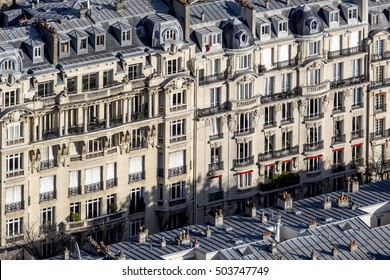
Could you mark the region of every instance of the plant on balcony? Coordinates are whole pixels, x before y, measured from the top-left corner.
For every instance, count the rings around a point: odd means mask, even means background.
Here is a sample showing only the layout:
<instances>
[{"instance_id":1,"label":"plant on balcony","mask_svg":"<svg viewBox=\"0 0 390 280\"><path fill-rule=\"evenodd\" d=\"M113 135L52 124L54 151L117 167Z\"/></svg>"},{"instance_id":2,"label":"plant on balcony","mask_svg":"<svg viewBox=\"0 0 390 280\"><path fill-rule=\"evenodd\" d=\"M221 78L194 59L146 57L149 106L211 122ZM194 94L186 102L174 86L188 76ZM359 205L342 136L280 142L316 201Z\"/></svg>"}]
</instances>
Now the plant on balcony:
<instances>
[{"instance_id":1,"label":"plant on balcony","mask_svg":"<svg viewBox=\"0 0 390 280\"><path fill-rule=\"evenodd\" d=\"M72 213L70 217L71 217L71 221L74 222L80 221L81 219L81 217L79 213Z\"/></svg>"},{"instance_id":2,"label":"plant on balcony","mask_svg":"<svg viewBox=\"0 0 390 280\"><path fill-rule=\"evenodd\" d=\"M113 203L109 206L111 213L113 213L117 212L118 208L118 207L117 203Z\"/></svg>"}]
</instances>

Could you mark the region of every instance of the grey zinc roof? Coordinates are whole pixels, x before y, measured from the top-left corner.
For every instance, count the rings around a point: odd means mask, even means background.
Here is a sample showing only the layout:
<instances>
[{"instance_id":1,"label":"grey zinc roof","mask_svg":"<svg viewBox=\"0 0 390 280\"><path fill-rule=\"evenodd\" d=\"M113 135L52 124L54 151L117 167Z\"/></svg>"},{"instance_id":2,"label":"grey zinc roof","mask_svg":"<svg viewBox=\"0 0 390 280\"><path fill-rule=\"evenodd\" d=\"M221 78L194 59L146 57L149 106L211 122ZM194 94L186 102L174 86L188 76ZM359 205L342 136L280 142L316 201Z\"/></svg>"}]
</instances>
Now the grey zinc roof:
<instances>
[{"instance_id":1,"label":"grey zinc roof","mask_svg":"<svg viewBox=\"0 0 390 280\"><path fill-rule=\"evenodd\" d=\"M280 254L285 259L308 259L313 248L317 251L319 259L333 259L330 249L335 245L339 251L338 259L370 259L374 257L378 259L390 259L390 225L370 229L360 218L368 214L362 207L390 201L390 180L361 186L359 192L345 194L360 207L356 209L336 207L335 202L342 192L337 192L301 200L295 201L293 210L284 210L275 207L257 210L257 217L263 212L268 216L268 224L262 224L258 218L252 218L244 216L236 216L224 217L224 225L220 227L211 226L212 234L210 238L205 237L204 232L207 225L194 225L187 227L191 237L198 237L200 244L199 250L204 253L219 253L223 259L276 259ZM192 245L185 245L179 246L175 244L174 239L180 229L153 234L149 236L147 243L139 244L132 240L123 241L109 246L110 250L114 253L121 251L131 259L160 259L167 255L193 250ZM288 226L299 232L301 236L284 241L278 244L278 255L272 255L268 249L274 239L262 240L262 232L266 231L275 225L274 219L280 214L282 220L282 226ZM356 240L359 250L354 253L350 253L347 246L351 240ZM325 211L322 207L322 203L328 196L333 204L331 209ZM317 220L317 227L308 229L308 221ZM167 243L166 247L160 249L160 240L163 236Z\"/></svg>"},{"instance_id":2,"label":"grey zinc roof","mask_svg":"<svg viewBox=\"0 0 390 280\"><path fill-rule=\"evenodd\" d=\"M198 3L191 5L190 10L190 24L193 25L202 23L202 13L206 14L205 15L205 22L214 22L224 20L233 17L240 17L239 8L238 4L231 0L224 0L220 1L213 1Z\"/></svg>"}]
</instances>

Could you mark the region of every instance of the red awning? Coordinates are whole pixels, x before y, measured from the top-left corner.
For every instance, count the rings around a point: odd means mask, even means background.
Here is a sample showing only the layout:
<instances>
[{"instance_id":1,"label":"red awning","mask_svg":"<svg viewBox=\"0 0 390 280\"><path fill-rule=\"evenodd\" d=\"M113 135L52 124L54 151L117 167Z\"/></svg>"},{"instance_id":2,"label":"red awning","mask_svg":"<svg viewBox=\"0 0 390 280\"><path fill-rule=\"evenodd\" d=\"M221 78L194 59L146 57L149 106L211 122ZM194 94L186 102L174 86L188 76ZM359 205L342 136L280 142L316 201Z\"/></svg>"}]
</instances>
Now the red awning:
<instances>
[{"instance_id":1,"label":"red awning","mask_svg":"<svg viewBox=\"0 0 390 280\"><path fill-rule=\"evenodd\" d=\"M322 158L323 156L321 153L320 155L308 157L306 158L310 160L311 159Z\"/></svg>"},{"instance_id":2,"label":"red awning","mask_svg":"<svg viewBox=\"0 0 390 280\"><path fill-rule=\"evenodd\" d=\"M353 144L352 147L358 146L362 146L363 143L356 143L358 144Z\"/></svg>"},{"instance_id":3,"label":"red awning","mask_svg":"<svg viewBox=\"0 0 390 280\"><path fill-rule=\"evenodd\" d=\"M333 152L339 151L343 151L344 149L344 147L340 147L340 148L333 149Z\"/></svg>"},{"instance_id":4,"label":"red awning","mask_svg":"<svg viewBox=\"0 0 390 280\"><path fill-rule=\"evenodd\" d=\"M281 161L284 163L285 162L292 162L292 159L287 159L289 160L285 160Z\"/></svg>"},{"instance_id":5,"label":"red awning","mask_svg":"<svg viewBox=\"0 0 390 280\"><path fill-rule=\"evenodd\" d=\"M385 95L385 92L379 92L374 95Z\"/></svg>"},{"instance_id":6,"label":"red awning","mask_svg":"<svg viewBox=\"0 0 390 280\"><path fill-rule=\"evenodd\" d=\"M268 164L263 165L265 166L274 166L276 164L274 163L270 163Z\"/></svg>"},{"instance_id":7,"label":"red awning","mask_svg":"<svg viewBox=\"0 0 390 280\"><path fill-rule=\"evenodd\" d=\"M247 170L249 171L239 172L235 175L241 175L251 173L254 171L252 170Z\"/></svg>"},{"instance_id":8,"label":"red awning","mask_svg":"<svg viewBox=\"0 0 390 280\"><path fill-rule=\"evenodd\" d=\"M210 179L219 178L223 176L221 175L214 175L216 176L211 176Z\"/></svg>"}]
</instances>

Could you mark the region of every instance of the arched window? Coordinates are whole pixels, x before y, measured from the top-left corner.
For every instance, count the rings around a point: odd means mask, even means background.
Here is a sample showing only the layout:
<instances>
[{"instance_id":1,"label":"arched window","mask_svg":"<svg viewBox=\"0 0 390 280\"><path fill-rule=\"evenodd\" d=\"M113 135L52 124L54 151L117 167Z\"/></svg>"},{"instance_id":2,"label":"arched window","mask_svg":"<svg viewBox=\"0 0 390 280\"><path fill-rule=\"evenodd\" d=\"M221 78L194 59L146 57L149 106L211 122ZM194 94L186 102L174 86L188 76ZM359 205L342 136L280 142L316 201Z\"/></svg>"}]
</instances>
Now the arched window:
<instances>
[{"instance_id":1,"label":"arched window","mask_svg":"<svg viewBox=\"0 0 390 280\"><path fill-rule=\"evenodd\" d=\"M4 60L1 64L1 70L15 70L15 61L13 60Z\"/></svg>"},{"instance_id":2,"label":"arched window","mask_svg":"<svg viewBox=\"0 0 390 280\"><path fill-rule=\"evenodd\" d=\"M171 41L176 40L176 31L171 29L169 31L168 29L165 33L165 41Z\"/></svg>"}]
</instances>

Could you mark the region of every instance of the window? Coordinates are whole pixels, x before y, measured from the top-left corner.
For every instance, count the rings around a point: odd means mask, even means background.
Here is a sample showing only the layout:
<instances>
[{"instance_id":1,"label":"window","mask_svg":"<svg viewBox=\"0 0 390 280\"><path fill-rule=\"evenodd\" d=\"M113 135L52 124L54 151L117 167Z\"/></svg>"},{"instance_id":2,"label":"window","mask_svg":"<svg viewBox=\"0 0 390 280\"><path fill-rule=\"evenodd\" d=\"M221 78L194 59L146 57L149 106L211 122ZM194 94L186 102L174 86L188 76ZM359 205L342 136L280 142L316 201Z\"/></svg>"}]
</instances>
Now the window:
<instances>
[{"instance_id":1,"label":"window","mask_svg":"<svg viewBox=\"0 0 390 280\"><path fill-rule=\"evenodd\" d=\"M384 79L384 66L378 66L376 67L375 68L375 82L380 83L382 83Z\"/></svg>"},{"instance_id":2,"label":"window","mask_svg":"<svg viewBox=\"0 0 390 280\"><path fill-rule=\"evenodd\" d=\"M352 132L356 132L361 130L362 128L362 116L357 116L352 118Z\"/></svg>"},{"instance_id":3,"label":"window","mask_svg":"<svg viewBox=\"0 0 390 280\"><path fill-rule=\"evenodd\" d=\"M130 220L130 226L129 224L130 230L129 228L130 237L134 237L137 236L139 229L139 228L145 224L144 221L144 219L137 219L133 220Z\"/></svg>"},{"instance_id":4,"label":"window","mask_svg":"<svg viewBox=\"0 0 390 280\"><path fill-rule=\"evenodd\" d=\"M12 106L16 105L20 103L20 99L19 90L11 90L3 93L3 106L6 107Z\"/></svg>"},{"instance_id":5,"label":"window","mask_svg":"<svg viewBox=\"0 0 390 280\"><path fill-rule=\"evenodd\" d=\"M237 146L237 158L240 159L246 159L252 156L252 141L248 141L250 142L238 143Z\"/></svg>"},{"instance_id":6,"label":"window","mask_svg":"<svg viewBox=\"0 0 390 280\"><path fill-rule=\"evenodd\" d=\"M145 211L144 189L144 188L145 187L142 187L140 188L131 189L130 192L130 214L138 212L141 212Z\"/></svg>"},{"instance_id":7,"label":"window","mask_svg":"<svg viewBox=\"0 0 390 280\"><path fill-rule=\"evenodd\" d=\"M36 47L34 47L34 58L41 58L42 54L41 53L42 47L40 46Z\"/></svg>"},{"instance_id":8,"label":"window","mask_svg":"<svg viewBox=\"0 0 390 280\"><path fill-rule=\"evenodd\" d=\"M329 18L330 16L330 23L338 23L339 21L339 12L335 11L335 12L330 13Z\"/></svg>"},{"instance_id":9,"label":"window","mask_svg":"<svg viewBox=\"0 0 390 280\"><path fill-rule=\"evenodd\" d=\"M145 166L144 161L145 163L144 156L136 156L138 157L134 157L130 158L129 169L129 182L132 182L140 180L145 179Z\"/></svg>"},{"instance_id":10,"label":"window","mask_svg":"<svg viewBox=\"0 0 390 280\"><path fill-rule=\"evenodd\" d=\"M310 22L310 26L309 24L310 29L310 33L313 33L318 31L319 24L317 20L316 19L312 19Z\"/></svg>"},{"instance_id":11,"label":"window","mask_svg":"<svg viewBox=\"0 0 390 280\"><path fill-rule=\"evenodd\" d=\"M170 199L173 200L177 199L184 198L186 197L185 186L185 181L181 181L181 182L174 183L169 186Z\"/></svg>"},{"instance_id":12,"label":"window","mask_svg":"<svg viewBox=\"0 0 390 280\"><path fill-rule=\"evenodd\" d=\"M282 148L283 150L287 150L291 148L292 144L292 131L283 131L282 134Z\"/></svg>"},{"instance_id":13,"label":"window","mask_svg":"<svg viewBox=\"0 0 390 280\"><path fill-rule=\"evenodd\" d=\"M307 171L310 172L316 171L320 170L321 158L319 157L315 157L313 158L308 158L307 161Z\"/></svg>"},{"instance_id":14,"label":"window","mask_svg":"<svg viewBox=\"0 0 390 280\"><path fill-rule=\"evenodd\" d=\"M77 93L77 77L70 77L68 78L67 79L67 91L69 94L76 93Z\"/></svg>"},{"instance_id":15,"label":"window","mask_svg":"<svg viewBox=\"0 0 390 280\"><path fill-rule=\"evenodd\" d=\"M48 169L56 166L55 154L57 154L56 148L58 148L55 146L48 146L40 149L41 154L40 167L41 171L43 169Z\"/></svg>"},{"instance_id":16,"label":"window","mask_svg":"<svg viewBox=\"0 0 390 280\"><path fill-rule=\"evenodd\" d=\"M79 214L80 216L81 212L80 209L81 207L80 202L74 202L76 203L71 203L70 206L70 220L72 221L76 221L74 213L75 214Z\"/></svg>"},{"instance_id":17,"label":"window","mask_svg":"<svg viewBox=\"0 0 390 280\"><path fill-rule=\"evenodd\" d=\"M142 128L138 128L140 129L136 129L132 130L130 148L133 149L138 149L143 148L145 147L144 142L145 144L145 130Z\"/></svg>"},{"instance_id":18,"label":"window","mask_svg":"<svg viewBox=\"0 0 390 280\"><path fill-rule=\"evenodd\" d=\"M308 86L313 86L318 85L321 81L321 70L319 69L313 69L315 70L311 70L307 71L307 78Z\"/></svg>"},{"instance_id":19,"label":"window","mask_svg":"<svg viewBox=\"0 0 390 280\"><path fill-rule=\"evenodd\" d=\"M287 32L287 22L283 21L285 22L279 22L278 27L278 29L279 33L286 32Z\"/></svg>"},{"instance_id":20,"label":"window","mask_svg":"<svg viewBox=\"0 0 390 280\"><path fill-rule=\"evenodd\" d=\"M186 173L186 166L185 164L186 160L185 156L186 156L185 150L180 150L182 151L178 151L169 153L169 168L168 173L169 171L169 177L177 176Z\"/></svg>"},{"instance_id":21,"label":"window","mask_svg":"<svg viewBox=\"0 0 390 280\"><path fill-rule=\"evenodd\" d=\"M167 70L167 75L175 74L179 72L179 60L178 58L176 59L171 59L166 62L167 67L166 72Z\"/></svg>"},{"instance_id":22,"label":"window","mask_svg":"<svg viewBox=\"0 0 390 280\"><path fill-rule=\"evenodd\" d=\"M23 209L22 200L23 202L23 186L19 185L20 186L7 187L5 190L6 195L5 204L5 212L9 212L16 211L22 209Z\"/></svg>"},{"instance_id":23,"label":"window","mask_svg":"<svg viewBox=\"0 0 390 280\"><path fill-rule=\"evenodd\" d=\"M180 119L182 120L178 120L172 121L170 123L170 132L171 142L182 140L184 140L186 135L185 126L185 119Z\"/></svg>"},{"instance_id":24,"label":"window","mask_svg":"<svg viewBox=\"0 0 390 280\"><path fill-rule=\"evenodd\" d=\"M375 110L377 111L381 111L385 109L385 94L381 93L376 95L375 96Z\"/></svg>"},{"instance_id":25,"label":"window","mask_svg":"<svg viewBox=\"0 0 390 280\"><path fill-rule=\"evenodd\" d=\"M80 178L81 176L81 171L79 170L75 170L77 171L71 171L69 174L69 196L73 196L79 194L80 194L80 190L81 182Z\"/></svg>"},{"instance_id":26,"label":"window","mask_svg":"<svg viewBox=\"0 0 390 280\"><path fill-rule=\"evenodd\" d=\"M86 189L85 192L91 192L96 191L102 189L102 171L101 173L102 168L101 166L93 168L85 169L85 185Z\"/></svg>"},{"instance_id":27,"label":"window","mask_svg":"<svg viewBox=\"0 0 390 280\"><path fill-rule=\"evenodd\" d=\"M105 40L105 39L104 35L97 35L96 38L96 46L104 46Z\"/></svg>"},{"instance_id":28,"label":"window","mask_svg":"<svg viewBox=\"0 0 390 280\"><path fill-rule=\"evenodd\" d=\"M319 117L321 113L321 98L315 98L307 100L307 117L311 118L315 117Z\"/></svg>"},{"instance_id":29,"label":"window","mask_svg":"<svg viewBox=\"0 0 390 280\"><path fill-rule=\"evenodd\" d=\"M210 61L210 74L212 75L216 75L220 73L221 73L221 59L214 59Z\"/></svg>"},{"instance_id":30,"label":"window","mask_svg":"<svg viewBox=\"0 0 390 280\"><path fill-rule=\"evenodd\" d=\"M91 140L88 141L88 153L92 153L101 152L103 151L103 137L101 138L99 138Z\"/></svg>"},{"instance_id":31,"label":"window","mask_svg":"<svg viewBox=\"0 0 390 280\"><path fill-rule=\"evenodd\" d=\"M353 161L357 161L357 160L361 159L362 155L362 146L363 145L360 144L352 146L352 159Z\"/></svg>"},{"instance_id":32,"label":"window","mask_svg":"<svg viewBox=\"0 0 390 280\"><path fill-rule=\"evenodd\" d=\"M344 153L343 149L338 149L333 151L333 164L336 165L342 164L344 162L343 157L344 159Z\"/></svg>"},{"instance_id":33,"label":"window","mask_svg":"<svg viewBox=\"0 0 390 280\"><path fill-rule=\"evenodd\" d=\"M285 73L287 74L282 74L282 85L281 83L282 92L289 92L291 90L291 86L292 74L290 73Z\"/></svg>"},{"instance_id":34,"label":"window","mask_svg":"<svg viewBox=\"0 0 390 280\"><path fill-rule=\"evenodd\" d=\"M245 83L243 84L238 84L237 100L242 100L249 99L253 97L253 83Z\"/></svg>"},{"instance_id":35,"label":"window","mask_svg":"<svg viewBox=\"0 0 390 280\"><path fill-rule=\"evenodd\" d=\"M237 56L237 70L242 70L247 69L251 67L251 55L249 54L247 55Z\"/></svg>"},{"instance_id":36,"label":"window","mask_svg":"<svg viewBox=\"0 0 390 280\"><path fill-rule=\"evenodd\" d=\"M55 221L55 207L47 207L49 208L44 208L40 210L40 224L44 226L49 226L54 225Z\"/></svg>"},{"instance_id":37,"label":"window","mask_svg":"<svg viewBox=\"0 0 390 280\"><path fill-rule=\"evenodd\" d=\"M6 161L7 167L6 172L7 170L7 178L23 175L24 174L23 169L23 153L17 153L19 154L14 154L6 156Z\"/></svg>"},{"instance_id":38,"label":"window","mask_svg":"<svg viewBox=\"0 0 390 280\"><path fill-rule=\"evenodd\" d=\"M361 65L362 59L355 59L353 60L352 61L352 77L359 77L361 74Z\"/></svg>"},{"instance_id":39,"label":"window","mask_svg":"<svg viewBox=\"0 0 390 280\"><path fill-rule=\"evenodd\" d=\"M377 25L379 20L379 15L377 14L371 14L371 25Z\"/></svg>"},{"instance_id":40,"label":"window","mask_svg":"<svg viewBox=\"0 0 390 280\"><path fill-rule=\"evenodd\" d=\"M375 136L383 136L384 134L384 120L383 118L381 119L376 119L375 122Z\"/></svg>"},{"instance_id":41,"label":"window","mask_svg":"<svg viewBox=\"0 0 390 280\"><path fill-rule=\"evenodd\" d=\"M6 220L6 234L7 238L13 237L16 236L23 234L23 219L21 216L20 218L10 219L11 220Z\"/></svg>"},{"instance_id":42,"label":"window","mask_svg":"<svg viewBox=\"0 0 390 280\"><path fill-rule=\"evenodd\" d=\"M221 118L219 117L215 117L217 118L212 118L211 120L212 132L211 136L220 137L224 137L221 134Z\"/></svg>"},{"instance_id":43,"label":"window","mask_svg":"<svg viewBox=\"0 0 390 280\"><path fill-rule=\"evenodd\" d=\"M219 87L217 88L212 88L210 91L210 106L212 107L216 107L220 105L221 105L221 88Z\"/></svg>"},{"instance_id":44,"label":"window","mask_svg":"<svg viewBox=\"0 0 390 280\"><path fill-rule=\"evenodd\" d=\"M186 91L181 91L179 92L175 92L171 94L171 110L174 109L174 110L185 109L186 107Z\"/></svg>"},{"instance_id":45,"label":"window","mask_svg":"<svg viewBox=\"0 0 390 280\"><path fill-rule=\"evenodd\" d=\"M313 144L319 142L319 140L321 137L321 127L313 126L315 127L311 127L307 128L307 143L309 144Z\"/></svg>"},{"instance_id":46,"label":"window","mask_svg":"<svg viewBox=\"0 0 390 280\"><path fill-rule=\"evenodd\" d=\"M111 194L107 196L107 213L113 213L117 210L115 210L115 206L112 205L116 205L116 194Z\"/></svg>"},{"instance_id":47,"label":"window","mask_svg":"<svg viewBox=\"0 0 390 280\"><path fill-rule=\"evenodd\" d=\"M267 181L271 180L272 179L275 172L275 164L269 164L264 166L264 176Z\"/></svg>"},{"instance_id":48,"label":"window","mask_svg":"<svg viewBox=\"0 0 390 280\"><path fill-rule=\"evenodd\" d=\"M269 36L270 34L270 25L266 24L267 25L262 25L261 28L261 36Z\"/></svg>"},{"instance_id":49,"label":"window","mask_svg":"<svg viewBox=\"0 0 390 280\"><path fill-rule=\"evenodd\" d=\"M273 66L274 59L273 58L273 52L274 54L273 48L264 48L262 52L262 60L261 64L267 69Z\"/></svg>"},{"instance_id":50,"label":"window","mask_svg":"<svg viewBox=\"0 0 390 280\"><path fill-rule=\"evenodd\" d=\"M126 30L122 32L122 43L126 42L130 42L131 40L131 32L130 30Z\"/></svg>"},{"instance_id":51,"label":"window","mask_svg":"<svg viewBox=\"0 0 390 280\"><path fill-rule=\"evenodd\" d=\"M0 69L5 71L6 70L15 70L15 65L16 65L14 60L5 60L1 63L1 67Z\"/></svg>"},{"instance_id":52,"label":"window","mask_svg":"<svg viewBox=\"0 0 390 280\"><path fill-rule=\"evenodd\" d=\"M137 79L142 77L142 63L137 63L139 64L135 64L129 65L128 70L128 79L131 80Z\"/></svg>"},{"instance_id":53,"label":"window","mask_svg":"<svg viewBox=\"0 0 390 280\"><path fill-rule=\"evenodd\" d=\"M85 38L83 38L79 40L79 49L80 51L87 50L87 39Z\"/></svg>"},{"instance_id":54,"label":"window","mask_svg":"<svg viewBox=\"0 0 390 280\"><path fill-rule=\"evenodd\" d=\"M110 163L106 165L106 188L110 188L115 186L117 185L116 174L116 163Z\"/></svg>"},{"instance_id":55,"label":"window","mask_svg":"<svg viewBox=\"0 0 390 280\"><path fill-rule=\"evenodd\" d=\"M60 50L62 54L68 54L69 52L69 42L63 42L61 43L60 44Z\"/></svg>"},{"instance_id":56,"label":"window","mask_svg":"<svg viewBox=\"0 0 390 280\"><path fill-rule=\"evenodd\" d=\"M274 114L275 110L274 106L268 106L270 107L265 107L264 114L264 126L267 126L274 125Z\"/></svg>"},{"instance_id":57,"label":"window","mask_svg":"<svg viewBox=\"0 0 390 280\"><path fill-rule=\"evenodd\" d=\"M287 122L292 121L292 103L282 103L282 122Z\"/></svg>"},{"instance_id":58,"label":"window","mask_svg":"<svg viewBox=\"0 0 390 280\"><path fill-rule=\"evenodd\" d=\"M343 67L343 63L337 63L333 64L333 81L341 81L342 79L342 73Z\"/></svg>"},{"instance_id":59,"label":"window","mask_svg":"<svg viewBox=\"0 0 390 280\"><path fill-rule=\"evenodd\" d=\"M237 184L238 188L242 188L249 187L252 185L252 172L246 172L248 173L238 174L237 177Z\"/></svg>"},{"instance_id":60,"label":"window","mask_svg":"<svg viewBox=\"0 0 390 280\"><path fill-rule=\"evenodd\" d=\"M237 121L237 132L238 134L242 133L251 132L252 128L253 128L252 123L252 112L247 112L249 113L242 113L238 114Z\"/></svg>"},{"instance_id":61,"label":"window","mask_svg":"<svg viewBox=\"0 0 390 280\"><path fill-rule=\"evenodd\" d=\"M222 34L220 33L216 33L218 34L212 34L209 36L209 40L211 45L215 45L222 44Z\"/></svg>"},{"instance_id":62,"label":"window","mask_svg":"<svg viewBox=\"0 0 390 280\"><path fill-rule=\"evenodd\" d=\"M166 31L164 36L165 40L165 41L169 41L176 40L176 31L171 29Z\"/></svg>"},{"instance_id":63,"label":"window","mask_svg":"<svg viewBox=\"0 0 390 280\"><path fill-rule=\"evenodd\" d=\"M84 92L94 90L98 88L97 75L97 73L92 73L94 74L90 74L82 76L82 91Z\"/></svg>"},{"instance_id":64,"label":"window","mask_svg":"<svg viewBox=\"0 0 390 280\"><path fill-rule=\"evenodd\" d=\"M343 111L344 95L344 93L342 92L336 92L334 93L333 102L333 110L336 111Z\"/></svg>"},{"instance_id":65,"label":"window","mask_svg":"<svg viewBox=\"0 0 390 280\"><path fill-rule=\"evenodd\" d=\"M264 136L264 149L265 153L271 153L273 151L274 143L275 138L274 135L268 135L268 134Z\"/></svg>"},{"instance_id":66,"label":"window","mask_svg":"<svg viewBox=\"0 0 390 280\"><path fill-rule=\"evenodd\" d=\"M357 19L357 8L350 8L348 11L348 19Z\"/></svg>"},{"instance_id":67,"label":"window","mask_svg":"<svg viewBox=\"0 0 390 280\"><path fill-rule=\"evenodd\" d=\"M96 218L100 216L101 216L101 198L94 198L96 199L88 200L86 202L86 219L89 219Z\"/></svg>"},{"instance_id":68,"label":"window","mask_svg":"<svg viewBox=\"0 0 390 280\"><path fill-rule=\"evenodd\" d=\"M384 41L386 40L381 39L383 40L376 40L375 43L375 51L374 56L375 54L377 59L378 59L382 58L384 49Z\"/></svg>"},{"instance_id":69,"label":"window","mask_svg":"<svg viewBox=\"0 0 390 280\"><path fill-rule=\"evenodd\" d=\"M281 165L282 173L287 172L292 172L292 160L284 160L286 161L282 161Z\"/></svg>"},{"instance_id":70,"label":"window","mask_svg":"<svg viewBox=\"0 0 390 280\"><path fill-rule=\"evenodd\" d=\"M182 228L186 222L186 221L188 218L186 216L186 211L175 214L169 215L169 229L171 230L177 228Z\"/></svg>"},{"instance_id":71,"label":"window","mask_svg":"<svg viewBox=\"0 0 390 280\"><path fill-rule=\"evenodd\" d=\"M221 152L222 147L212 147L211 150L211 163L213 163L211 164L218 163L220 162Z\"/></svg>"},{"instance_id":72,"label":"window","mask_svg":"<svg viewBox=\"0 0 390 280\"><path fill-rule=\"evenodd\" d=\"M49 200L56 198L55 189L56 180L56 176L54 175L50 175L52 176L41 177L40 180L40 201L44 201Z\"/></svg>"},{"instance_id":73,"label":"window","mask_svg":"<svg viewBox=\"0 0 390 280\"><path fill-rule=\"evenodd\" d=\"M113 70L107 70L109 71L104 71L103 74L103 87L107 87L112 85L113 83Z\"/></svg>"},{"instance_id":74,"label":"window","mask_svg":"<svg viewBox=\"0 0 390 280\"><path fill-rule=\"evenodd\" d=\"M355 88L353 89L352 100L352 107L362 107L362 88Z\"/></svg>"},{"instance_id":75,"label":"window","mask_svg":"<svg viewBox=\"0 0 390 280\"><path fill-rule=\"evenodd\" d=\"M23 142L24 138L23 137L23 124L22 122L18 122L16 123L11 123L7 125L7 145L10 145L19 143Z\"/></svg>"},{"instance_id":76,"label":"window","mask_svg":"<svg viewBox=\"0 0 390 280\"><path fill-rule=\"evenodd\" d=\"M273 77L266 77L264 81L264 92L265 96L268 96L273 94L274 92L274 83L275 77L271 76Z\"/></svg>"},{"instance_id":77,"label":"window","mask_svg":"<svg viewBox=\"0 0 390 280\"><path fill-rule=\"evenodd\" d=\"M320 54L320 42L318 41L314 42L309 42L308 45L308 56L316 55Z\"/></svg>"},{"instance_id":78,"label":"window","mask_svg":"<svg viewBox=\"0 0 390 280\"><path fill-rule=\"evenodd\" d=\"M210 178L210 183L209 187L210 187L209 193L211 194L218 193L221 191L222 191L222 178L221 176L218 176ZM223 197L216 195L218 196L210 196L210 200L216 200Z\"/></svg>"},{"instance_id":79,"label":"window","mask_svg":"<svg viewBox=\"0 0 390 280\"><path fill-rule=\"evenodd\" d=\"M38 83L38 96L41 97L46 97L51 95L54 94L53 85L53 81L48 81L46 82Z\"/></svg>"}]
</instances>

